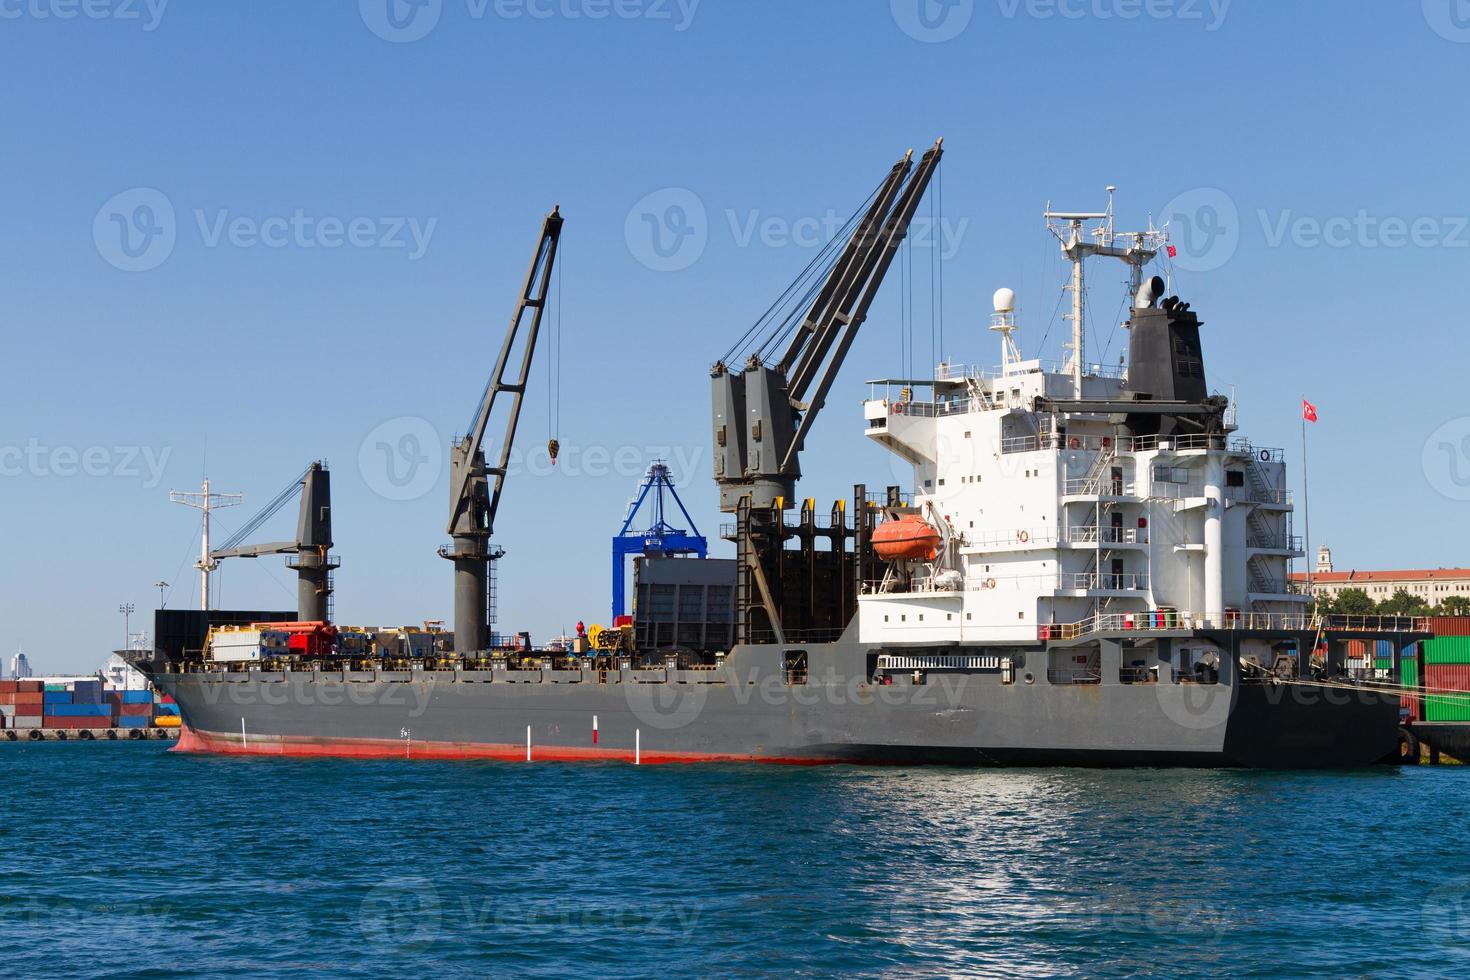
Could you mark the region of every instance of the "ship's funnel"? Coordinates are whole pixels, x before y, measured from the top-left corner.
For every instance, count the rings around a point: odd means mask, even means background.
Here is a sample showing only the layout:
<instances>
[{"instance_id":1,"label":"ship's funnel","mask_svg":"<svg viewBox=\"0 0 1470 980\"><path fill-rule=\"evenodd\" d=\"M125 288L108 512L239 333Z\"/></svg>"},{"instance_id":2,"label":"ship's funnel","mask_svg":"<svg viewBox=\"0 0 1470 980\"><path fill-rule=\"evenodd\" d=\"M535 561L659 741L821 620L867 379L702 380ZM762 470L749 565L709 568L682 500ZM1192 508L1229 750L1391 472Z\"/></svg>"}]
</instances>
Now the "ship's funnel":
<instances>
[{"instance_id":1,"label":"ship's funnel","mask_svg":"<svg viewBox=\"0 0 1470 980\"><path fill-rule=\"evenodd\" d=\"M1151 305L1134 311L1130 333L1128 378L1125 387L1140 401L1162 401L1201 404L1209 397L1200 334L1201 322L1198 316L1176 297L1171 297L1156 308ZM1180 422L1172 416L1141 413L1129 417L1127 423L1133 435L1172 434ZM1138 295L1143 296L1153 283L1145 283Z\"/></svg>"},{"instance_id":2,"label":"ship's funnel","mask_svg":"<svg viewBox=\"0 0 1470 980\"><path fill-rule=\"evenodd\" d=\"M1135 309L1152 309L1159 298L1163 295L1166 285L1162 278L1154 276L1141 284L1136 296Z\"/></svg>"}]
</instances>

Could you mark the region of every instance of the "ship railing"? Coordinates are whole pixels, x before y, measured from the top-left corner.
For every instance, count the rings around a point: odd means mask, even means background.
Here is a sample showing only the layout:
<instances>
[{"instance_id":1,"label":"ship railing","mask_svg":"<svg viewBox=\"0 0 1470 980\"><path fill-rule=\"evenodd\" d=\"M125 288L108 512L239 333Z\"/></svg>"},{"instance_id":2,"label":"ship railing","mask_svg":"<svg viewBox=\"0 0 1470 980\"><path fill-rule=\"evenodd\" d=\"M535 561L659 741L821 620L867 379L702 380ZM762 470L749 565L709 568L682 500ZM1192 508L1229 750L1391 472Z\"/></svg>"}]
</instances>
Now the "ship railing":
<instances>
[{"instance_id":1,"label":"ship railing","mask_svg":"<svg viewBox=\"0 0 1470 980\"><path fill-rule=\"evenodd\" d=\"M913 417L932 418L966 414L971 413L973 402L968 397L930 402L914 401L894 403L903 406L902 411L894 413Z\"/></svg>"},{"instance_id":2,"label":"ship railing","mask_svg":"<svg viewBox=\"0 0 1470 980\"><path fill-rule=\"evenodd\" d=\"M1303 540L1302 536L1265 534L1252 534L1247 537L1247 547L1264 550L1284 550L1296 553L1303 553Z\"/></svg>"},{"instance_id":3,"label":"ship railing","mask_svg":"<svg viewBox=\"0 0 1470 980\"><path fill-rule=\"evenodd\" d=\"M1136 452L1163 451L1203 450L1224 448L1222 437L1201 434L1164 435L1154 435L1133 437L1127 441L1131 450Z\"/></svg>"},{"instance_id":4,"label":"ship railing","mask_svg":"<svg viewBox=\"0 0 1470 980\"><path fill-rule=\"evenodd\" d=\"M1063 488L1063 496L1089 496L1132 497L1136 495L1136 486L1133 482L1099 478L1081 478L1064 481Z\"/></svg>"},{"instance_id":5,"label":"ship railing","mask_svg":"<svg viewBox=\"0 0 1470 980\"><path fill-rule=\"evenodd\" d=\"M1003 454L1009 454L1038 451L1042 448L1042 439L1037 436L1021 436L1002 439L1001 444L1001 450Z\"/></svg>"},{"instance_id":6,"label":"ship railing","mask_svg":"<svg viewBox=\"0 0 1470 980\"><path fill-rule=\"evenodd\" d=\"M1265 487L1231 487L1226 489L1225 498L1234 502L1283 505L1292 503L1294 498L1291 490Z\"/></svg>"},{"instance_id":7,"label":"ship railing","mask_svg":"<svg viewBox=\"0 0 1470 980\"><path fill-rule=\"evenodd\" d=\"M1136 591L1146 591L1149 586L1149 576L1145 574L1064 573L1059 576L1058 588L1065 590Z\"/></svg>"},{"instance_id":8,"label":"ship railing","mask_svg":"<svg viewBox=\"0 0 1470 980\"><path fill-rule=\"evenodd\" d=\"M1035 359L1025 361L1008 371L1003 366L987 365L939 364L935 379L943 381L956 381L968 379L989 380L1040 372L1048 374L1063 375L1071 373L1071 366L1063 361L1052 359L1048 360ZM1117 379L1125 377L1127 372L1125 366L1093 363L1084 365L1084 376Z\"/></svg>"},{"instance_id":9,"label":"ship railing","mask_svg":"<svg viewBox=\"0 0 1470 980\"><path fill-rule=\"evenodd\" d=\"M1077 526L1067 529L1067 542L1075 544L1090 544L1094 543L1111 544L1145 544L1149 541L1147 529L1103 527L1093 526Z\"/></svg>"},{"instance_id":10,"label":"ship railing","mask_svg":"<svg viewBox=\"0 0 1470 980\"><path fill-rule=\"evenodd\" d=\"M1229 449L1232 454L1250 457L1261 462L1274 462L1279 463L1285 461L1285 451L1279 448L1261 447L1255 446L1247 439L1237 439L1231 441Z\"/></svg>"},{"instance_id":11,"label":"ship railing","mask_svg":"<svg viewBox=\"0 0 1470 980\"><path fill-rule=\"evenodd\" d=\"M887 507L890 503L888 494L874 492L867 494L867 503L880 508ZM914 503L914 494L910 492L899 492L897 496L898 507L912 507Z\"/></svg>"},{"instance_id":12,"label":"ship railing","mask_svg":"<svg viewBox=\"0 0 1470 980\"><path fill-rule=\"evenodd\" d=\"M1150 483L1147 495L1150 500L1181 500L1203 496L1203 491L1201 487L1187 482L1175 482L1167 480L1153 479Z\"/></svg>"},{"instance_id":13,"label":"ship railing","mask_svg":"<svg viewBox=\"0 0 1470 980\"><path fill-rule=\"evenodd\" d=\"M1048 528L1035 528L994 532L977 535L967 533L962 536L963 547L980 548L999 548L1029 545L1033 547L1055 543L1057 539L1054 531Z\"/></svg>"},{"instance_id":14,"label":"ship railing","mask_svg":"<svg viewBox=\"0 0 1470 980\"><path fill-rule=\"evenodd\" d=\"M1056 685L1094 685L1101 684L1101 667L1083 666L1065 666L1063 667L1048 667L1047 674L1049 683Z\"/></svg>"},{"instance_id":15,"label":"ship railing","mask_svg":"<svg viewBox=\"0 0 1470 980\"><path fill-rule=\"evenodd\" d=\"M1228 611L1222 614L1200 615L1170 610L1154 610L1131 613L1099 614L1077 623L1045 625L1041 627L1041 639L1071 640L1098 633L1137 632L1169 632L1181 630L1198 630L1309 632L1327 634L1339 632L1394 633L1430 633L1430 620L1422 617L1282 614Z\"/></svg>"}]
</instances>

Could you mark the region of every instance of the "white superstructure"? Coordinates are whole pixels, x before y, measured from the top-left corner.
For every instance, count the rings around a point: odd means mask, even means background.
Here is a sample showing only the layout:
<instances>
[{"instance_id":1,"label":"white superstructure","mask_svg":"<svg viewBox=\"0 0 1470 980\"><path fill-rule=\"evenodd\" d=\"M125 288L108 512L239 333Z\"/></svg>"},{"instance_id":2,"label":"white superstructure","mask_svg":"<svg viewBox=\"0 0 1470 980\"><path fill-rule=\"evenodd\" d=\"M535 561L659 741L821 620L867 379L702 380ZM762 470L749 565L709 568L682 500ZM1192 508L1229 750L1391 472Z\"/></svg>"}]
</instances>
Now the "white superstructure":
<instances>
[{"instance_id":1,"label":"white superstructure","mask_svg":"<svg viewBox=\"0 0 1470 980\"><path fill-rule=\"evenodd\" d=\"M1290 561L1303 555L1300 539L1292 535L1292 503L1282 451L1255 446L1235 434L1234 405L1220 408L1213 431L1136 434L1128 408L1147 398L1129 387L1125 368L1079 364L1080 343L1066 365L1023 359L1014 339L1014 295L998 291L993 329L1001 335L1001 367L990 370L940 365L935 381L878 380L863 407L868 436L913 465L913 507L945 540L934 561L896 564L858 600L862 642L920 644L1028 644L1103 617L1126 628L1162 625L1201 629L1247 616L1290 617L1303 612L1307 597L1290 590ZM1128 248L1111 248L1111 207L1098 246L1079 251L1076 223L1062 245L1079 266L1090 254L1111 254L1135 266L1135 316L1158 314L1155 295L1137 273L1155 254L1141 235ZM1185 361L1182 377L1203 379L1203 364ZM916 387L934 392L928 402L912 398Z\"/></svg>"}]
</instances>

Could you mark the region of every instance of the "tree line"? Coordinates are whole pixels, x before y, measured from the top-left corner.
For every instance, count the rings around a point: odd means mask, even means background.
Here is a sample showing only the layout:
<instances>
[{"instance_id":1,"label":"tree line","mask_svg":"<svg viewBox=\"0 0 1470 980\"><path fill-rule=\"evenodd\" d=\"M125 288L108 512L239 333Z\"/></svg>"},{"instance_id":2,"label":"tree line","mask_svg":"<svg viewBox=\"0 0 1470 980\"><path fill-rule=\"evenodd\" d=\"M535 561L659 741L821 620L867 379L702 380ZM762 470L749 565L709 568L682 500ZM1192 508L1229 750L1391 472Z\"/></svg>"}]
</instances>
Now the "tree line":
<instances>
[{"instance_id":1,"label":"tree line","mask_svg":"<svg viewBox=\"0 0 1470 980\"><path fill-rule=\"evenodd\" d=\"M1316 611L1323 614L1402 616L1470 616L1470 597L1458 595L1446 597L1436 606L1404 589L1397 589L1389 599L1374 601L1363 588L1349 588L1341 591L1334 596L1319 596L1316 603Z\"/></svg>"}]
</instances>

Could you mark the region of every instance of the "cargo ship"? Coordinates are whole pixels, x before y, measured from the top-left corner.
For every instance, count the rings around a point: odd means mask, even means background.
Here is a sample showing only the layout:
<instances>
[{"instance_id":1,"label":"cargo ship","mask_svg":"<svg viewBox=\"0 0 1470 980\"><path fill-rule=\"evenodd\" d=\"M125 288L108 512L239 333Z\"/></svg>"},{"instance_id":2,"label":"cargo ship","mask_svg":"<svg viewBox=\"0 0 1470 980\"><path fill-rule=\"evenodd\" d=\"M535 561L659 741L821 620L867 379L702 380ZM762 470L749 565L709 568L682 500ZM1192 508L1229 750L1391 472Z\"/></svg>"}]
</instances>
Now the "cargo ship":
<instances>
[{"instance_id":1,"label":"cargo ship","mask_svg":"<svg viewBox=\"0 0 1470 980\"><path fill-rule=\"evenodd\" d=\"M631 617L547 650L493 636L494 574L503 554L491 540L562 228L559 209L547 217L497 366L464 438L451 449L450 544L439 553L454 564L454 628L417 645L364 629L350 647L326 634L330 530L305 502L321 492L319 471L302 494L301 609L269 618L297 621L274 634L266 616L198 614L195 637L136 660L183 713L179 750L276 755L665 762L1294 767L1364 766L1394 756L1400 738L1399 697L1362 683L1348 664L1348 644L1379 643L1395 666L1428 633L1422 620L1319 616L1288 574L1302 555L1283 451L1253 444L1239 433L1236 404L1208 387L1201 317L1148 269L1167 248L1167 230L1115 231L1111 187L1106 211L1044 213L1070 267L1071 343L1061 364L1022 354L1014 293L999 289L990 326L1000 359L994 368L939 364L930 376L875 379L853 423L912 471L912 483L870 494L862 483L825 513L798 493L801 451L939 166L944 142L897 162L829 246L711 371L713 474L734 562L672 557L656 563L670 605L715 593L710 569L720 570L729 629L659 637L644 621L661 613L644 602ZM1121 261L1129 271L1127 357L1116 367L1087 361L1085 294L1089 263ZM486 461L487 424L498 409L509 417L496 466Z\"/></svg>"}]
</instances>

